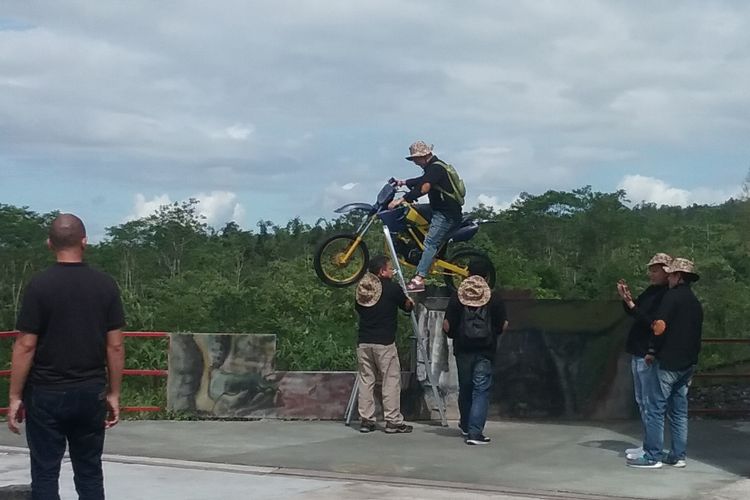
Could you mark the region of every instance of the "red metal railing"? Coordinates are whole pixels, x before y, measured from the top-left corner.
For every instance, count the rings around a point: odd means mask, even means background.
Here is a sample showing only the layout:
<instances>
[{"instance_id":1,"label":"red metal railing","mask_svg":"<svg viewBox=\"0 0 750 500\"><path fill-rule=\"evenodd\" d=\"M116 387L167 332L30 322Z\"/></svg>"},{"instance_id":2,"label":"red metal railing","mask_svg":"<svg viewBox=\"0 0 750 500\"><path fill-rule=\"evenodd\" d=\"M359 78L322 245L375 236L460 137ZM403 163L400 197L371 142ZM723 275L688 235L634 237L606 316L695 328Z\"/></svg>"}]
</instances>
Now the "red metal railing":
<instances>
[{"instance_id":1,"label":"red metal railing","mask_svg":"<svg viewBox=\"0 0 750 500\"><path fill-rule=\"evenodd\" d=\"M164 377L168 376L168 371L164 369L123 369L123 376L137 376ZM135 332L124 332L124 337L168 338L169 334L166 332L139 331ZM121 412L156 412L163 409L157 406L127 406L121 408ZM0 338L11 338L16 336L18 332L14 331L1 331ZM0 370L0 376L9 376L12 370ZM0 415L7 414L7 408L0 408Z\"/></svg>"},{"instance_id":2,"label":"red metal railing","mask_svg":"<svg viewBox=\"0 0 750 500\"><path fill-rule=\"evenodd\" d=\"M690 408L690 414L750 414L750 408L702 408L694 409ZM168 371L163 369L123 369L123 375L130 376L140 376L163 377L168 376ZM715 373L696 373L695 378L750 378L750 373L730 373L719 372ZM701 343L724 344L750 344L750 338L704 338ZM124 337L139 337L162 338L170 336L165 332L139 331L137 332L124 332ZM154 412L162 410L162 407L150 406L131 406L120 408L124 412ZM15 337L18 333L14 331L4 331L0 333L0 338ZM0 370L0 376L9 376L10 370ZM0 408L0 415L7 413L7 408Z\"/></svg>"}]
</instances>

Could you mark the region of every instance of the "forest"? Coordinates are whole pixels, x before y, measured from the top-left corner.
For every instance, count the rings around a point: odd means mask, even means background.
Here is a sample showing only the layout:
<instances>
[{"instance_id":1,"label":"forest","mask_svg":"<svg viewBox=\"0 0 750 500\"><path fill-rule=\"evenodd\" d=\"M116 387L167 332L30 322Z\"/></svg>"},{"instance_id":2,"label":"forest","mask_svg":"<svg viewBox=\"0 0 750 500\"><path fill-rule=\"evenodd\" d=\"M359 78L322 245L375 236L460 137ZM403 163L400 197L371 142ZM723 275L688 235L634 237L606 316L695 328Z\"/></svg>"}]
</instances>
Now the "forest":
<instances>
[{"instance_id":1,"label":"forest","mask_svg":"<svg viewBox=\"0 0 750 500\"><path fill-rule=\"evenodd\" d=\"M86 261L115 277L121 289L129 330L180 332L227 332L272 333L277 335L277 368L295 370L352 370L355 366L356 319L353 308L353 290L323 286L313 271L312 258L317 243L332 233L353 231L360 220L351 214L307 224L298 217L282 225L262 219L253 230L245 230L232 221L219 228L209 227L200 216L196 199L164 206L151 215L107 228L105 239L87 248ZM584 187L570 191L551 191L538 195L523 193L506 211L480 205L468 212L486 222L470 245L487 253L496 267L498 287L530 291L535 298L617 300L615 282L624 277L637 292L646 286L645 264L656 251L694 260L701 278L694 288L705 308L704 337L750 337L747 326L750 315L750 201L746 195L719 205L661 206L645 203L631 204L624 191L603 193ZM25 284L33 274L54 262L46 247L47 227L57 213L36 213L28 208L0 204L0 330L12 330ZM166 368L166 339L128 339L127 368ZM749 349L706 346L701 359L702 370L750 360ZM129 381L133 396L142 405L145 388L162 382ZM7 370L11 341L0 338L0 364ZM383 248L381 231L369 231L371 255ZM0 407L7 401L7 382L0 379ZM163 395L146 396L158 403Z\"/></svg>"}]
</instances>

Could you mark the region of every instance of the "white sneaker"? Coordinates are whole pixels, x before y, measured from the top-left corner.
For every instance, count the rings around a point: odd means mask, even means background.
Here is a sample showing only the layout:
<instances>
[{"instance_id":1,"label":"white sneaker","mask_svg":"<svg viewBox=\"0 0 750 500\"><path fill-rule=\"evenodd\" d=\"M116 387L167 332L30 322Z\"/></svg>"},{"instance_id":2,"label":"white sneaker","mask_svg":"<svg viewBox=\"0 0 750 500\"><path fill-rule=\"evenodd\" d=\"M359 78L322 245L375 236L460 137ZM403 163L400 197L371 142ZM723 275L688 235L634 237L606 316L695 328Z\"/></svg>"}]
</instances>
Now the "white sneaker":
<instances>
[{"instance_id":1,"label":"white sneaker","mask_svg":"<svg viewBox=\"0 0 750 500\"><path fill-rule=\"evenodd\" d=\"M686 466L686 461L685 459L681 459L675 460L671 457L667 457L667 458L663 460L663 463L671 466L677 468L685 468Z\"/></svg>"},{"instance_id":2,"label":"white sneaker","mask_svg":"<svg viewBox=\"0 0 750 500\"><path fill-rule=\"evenodd\" d=\"M640 458L644 456L644 452L642 450L638 453L626 453L626 459L630 460L634 460Z\"/></svg>"},{"instance_id":3,"label":"white sneaker","mask_svg":"<svg viewBox=\"0 0 750 500\"><path fill-rule=\"evenodd\" d=\"M630 448L625 450L626 455L638 455L638 456L643 454L643 450L642 446L640 447L634 448Z\"/></svg>"}]
</instances>

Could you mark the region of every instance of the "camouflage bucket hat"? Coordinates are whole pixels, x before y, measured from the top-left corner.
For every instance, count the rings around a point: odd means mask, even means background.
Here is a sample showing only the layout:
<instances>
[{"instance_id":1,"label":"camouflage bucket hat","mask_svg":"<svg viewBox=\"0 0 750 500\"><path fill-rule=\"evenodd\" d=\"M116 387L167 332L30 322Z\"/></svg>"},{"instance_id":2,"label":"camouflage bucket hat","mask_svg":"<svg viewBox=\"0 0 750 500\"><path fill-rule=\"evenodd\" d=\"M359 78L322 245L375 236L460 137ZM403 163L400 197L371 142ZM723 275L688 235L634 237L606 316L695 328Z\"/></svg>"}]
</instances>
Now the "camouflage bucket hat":
<instances>
[{"instance_id":1,"label":"camouflage bucket hat","mask_svg":"<svg viewBox=\"0 0 750 500\"><path fill-rule=\"evenodd\" d=\"M458 289L458 295L459 301L462 305L472 307L481 307L488 303L491 297L491 291L489 286L487 283L482 277L474 275L464 280L460 285Z\"/></svg>"},{"instance_id":2,"label":"camouflage bucket hat","mask_svg":"<svg viewBox=\"0 0 750 500\"><path fill-rule=\"evenodd\" d=\"M647 264L647 268L653 265L659 265L668 266L672 261L672 257L665 253L656 253Z\"/></svg>"},{"instance_id":3,"label":"camouflage bucket hat","mask_svg":"<svg viewBox=\"0 0 750 500\"><path fill-rule=\"evenodd\" d=\"M406 157L406 160L412 160L417 157L423 157L432 154L433 145L429 145L423 141L419 140L410 145L409 150L409 156Z\"/></svg>"},{"instance_id":4,"label":"camouflage bucket hat","mask_svg":"<svg viewBox=\"0 0 750 500\"><path fill-rule=\"evenodd\" d=\"M382 284L379 278L375 274L368 272L359 282L356 289L356 302L363 307L373 307L379 300L382 293Z\"/></svg>"},{"instance_id":5,"label":"camouflage bucket hat","mask_svg":"<svg viewBox=\"0 0 750 500\"><path fill-rule=\"evenodd\" d=\"M695 271L695 266L693 262L687 259L683 258L674 258L671 263L667 266L665 266L665 272L670 273L680 272L685 273L690 281L698 281L700 277Z\"/></svg>"}]
</instances>

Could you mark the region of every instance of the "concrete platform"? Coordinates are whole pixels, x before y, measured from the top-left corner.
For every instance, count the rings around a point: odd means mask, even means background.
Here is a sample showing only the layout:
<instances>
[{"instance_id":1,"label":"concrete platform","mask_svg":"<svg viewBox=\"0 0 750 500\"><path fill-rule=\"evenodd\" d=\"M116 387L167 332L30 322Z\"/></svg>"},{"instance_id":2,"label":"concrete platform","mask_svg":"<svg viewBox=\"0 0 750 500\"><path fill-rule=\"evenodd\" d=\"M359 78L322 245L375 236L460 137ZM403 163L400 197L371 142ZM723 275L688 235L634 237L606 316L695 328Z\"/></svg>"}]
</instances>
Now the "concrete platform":
<instances>
[{"instance_id":1,"label":"concrete platform","mask_svg":"<svg viewBox=\"0 0 750 500\"><path fill-rule=\"evenodd\" d=\"M254 498L571 498L707 499L736 500L750 498L750 422L691 420L688 465L686 469L637 470L625 467L623 450L638 443L639 431L637 422L596 423L489 422L486 433L494 439L489 446L465 446L454 424L450 429L417 423L414 433L406 435L363 434L336 422L293 422L275 421L229 422L206 421L196 422L144 421L123 422L107 434L105 480L109 498L156 498L165 499L242 498L251 490ZM0 437L0 486L29 481L24 438L3 431ZM62 486L72 488L70 467L64 468Z\"/></svg>"}]
</instances>

